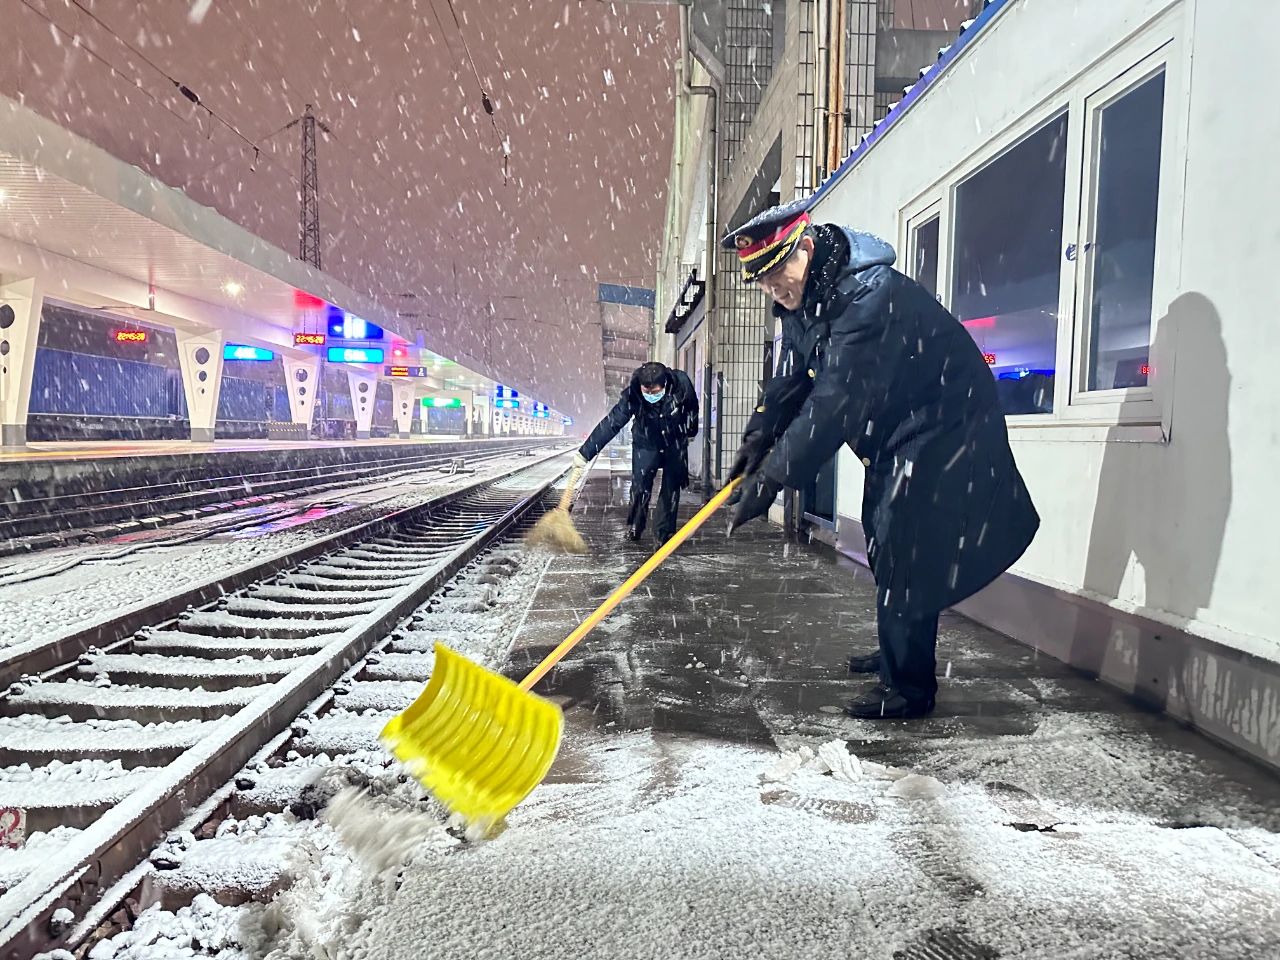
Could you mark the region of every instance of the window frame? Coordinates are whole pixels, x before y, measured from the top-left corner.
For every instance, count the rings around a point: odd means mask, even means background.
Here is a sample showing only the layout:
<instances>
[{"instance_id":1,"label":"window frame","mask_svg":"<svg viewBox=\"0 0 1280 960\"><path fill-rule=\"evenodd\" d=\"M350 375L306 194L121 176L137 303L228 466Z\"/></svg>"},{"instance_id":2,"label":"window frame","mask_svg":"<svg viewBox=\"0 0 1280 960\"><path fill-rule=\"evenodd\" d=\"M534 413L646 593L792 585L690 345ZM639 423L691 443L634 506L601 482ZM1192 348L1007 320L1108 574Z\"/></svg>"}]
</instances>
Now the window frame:
<instances>
[{"instance_id":1,"label":"window frame","mask_svg":"<svg viewBox=\"0 0 1280 960\"><path fill-rule=\"evenodd\" d=\"M945 297L942 301L949 310L954 306L952 285L954 266L951 250L954 242L955 218L960 187L973 176L1014 150L1037 132L1065 115L1067 119L1066 167L1064 179L1064 216L1061 235L1066 239L1068 228L1067 212L1071 207L1073 138L1076 127L1069 101L1061 94L1047 99L1009 128L999 137L993 139L947 177L946 206L950 215L945 244L940 242L940 256L944 248L947 256ZM1058 371L1063 370L1064 310L1069 309L1070 297L1064 292L1066 267L1064 256L1060 262L1059 292L1055 338L1055 372L1053 410L1044 413L1006 414L1005 419L1009 426L1046 426L1059 417L1062 391L1058 385Z\"/></svg>"},{"instance_id":2,"label":"window frame","mask_svg":"<svg viewBox=\"0 0 1280 960\"><path fill-rule=\"evenodd\" d=\"M1087 392L1078 388L1086 382L1087 344L1082 326L1088 321L1080 304L1084 270L1065 256L1093 224L1084 221L1097 177L1097 161L1091 152L1100 111L1163 69L1165 84L1153 290L1151 338L1154 344L1162 317L1179 288L1177 232L1183 219L1183 175L1189 97L1185 10L1175 5L1164 11L1033 106L899 210L899 249L905 251L904 270L909 276L915 260L915 230L936 215L940 218L938 300L952 309L953 255L957 192L961 184L1060 115L1067 114L1067 145L1053 407L1049 413L1005 415L1014 439L1168 441L1173 363L1151 370L1147 387Z\"/></svg>"},{"instance_id":3,"label":"window frame","mask_svg":"<svg viewBox=\"0 0 1280 960\"><path fill-rule=\"evenodd\" d=\"M1099 137L1103 111L1158 74L1164 72L1164 93L1155 242L1150 340L1154 344L1163 304L1172 301L1176 284L1170 283L1170 259L1176 249L1174 206L1180 215L1181 203L1177 173L1180 141L1176 141L1178 91L1176 69L1179 51L1176 37L1169 37L1153 50L1098 85L1106 71L1095 72L1077 97L1083 128L1082 135L1075 242L1081 245L1091 244L1096 227L1096 199L1100 170ZM1068 410L1070 418L1095 418L1100 414L1119 423L1161 423L1162 417L1157 401L1156 372L1153 367L1146 386L1088 391L1090 317L1088 296L1093 276L1092 249L1080 250L1074 263L1072 370Z\"/></svg>"},{"instance_id":4,"label":"window frame","mask_svg":"<svg viewBox=\"0 0 1280 960\"><path fill-rule=\"evenodd\" d=\"M950 244L947 232L948 222L948 211L941 196L935 193L911 207L911 212L901 218L901 227L898 249L905 251L904 272L913 279L918 250L918 231L924 226L936 219L939 223L938 236L938 259L935 280L936 297L940 303L946 302L944 282L944 276L949 279L950 274L949 263Z\"/></svg>"}]
</instances>

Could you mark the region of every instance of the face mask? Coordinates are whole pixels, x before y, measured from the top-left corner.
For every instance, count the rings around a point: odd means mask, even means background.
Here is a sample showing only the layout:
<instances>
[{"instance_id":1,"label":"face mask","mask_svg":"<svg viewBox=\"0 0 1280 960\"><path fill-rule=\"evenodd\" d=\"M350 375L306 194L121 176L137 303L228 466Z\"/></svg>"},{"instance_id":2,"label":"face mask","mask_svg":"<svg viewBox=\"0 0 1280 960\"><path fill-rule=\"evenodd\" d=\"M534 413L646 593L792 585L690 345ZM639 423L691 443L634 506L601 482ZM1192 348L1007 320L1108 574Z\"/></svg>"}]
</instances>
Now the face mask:
<instances>
[{"instance_id":1,"label":"face mask","mask_svg":"<svg viewBox=\"0 0 1280 960\"><path fill-rule=\"evenodd\" d=\"M665 391L654 394L644 393L642 390L642 395L647 402L656 404L662 400L665 396Z\"/></svg>"}]
</instances>

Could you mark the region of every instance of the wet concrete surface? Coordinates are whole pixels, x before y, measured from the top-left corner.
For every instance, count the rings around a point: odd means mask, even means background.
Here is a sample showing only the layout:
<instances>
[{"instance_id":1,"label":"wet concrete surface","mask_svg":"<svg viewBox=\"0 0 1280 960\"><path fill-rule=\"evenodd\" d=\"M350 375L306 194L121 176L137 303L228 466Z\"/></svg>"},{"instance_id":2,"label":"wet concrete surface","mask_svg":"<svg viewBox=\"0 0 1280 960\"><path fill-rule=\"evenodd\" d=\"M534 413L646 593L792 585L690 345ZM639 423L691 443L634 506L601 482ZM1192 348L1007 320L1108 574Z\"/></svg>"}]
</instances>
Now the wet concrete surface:
<instances>
[{"instance_id":1,"label":"wet concrete surface","mask_svg":"<svg viewBox=\"0 0 1280 960\"><path fill-rule=\"evenodd\" d=\"M908 721L855 721L840 712L844 700L875 681L847 673L848 655L875 649L874 588L866 569L786 540L780 529L757 521L728 539L719 515L659 569L558 667L539 690L565 705L566 733L547 781L513 814L511 834L556 849L546 869L558 872L582 850L593 891L578 891L573 917L619 889L663 887L661 898L632 901L628 923L650 923L648 936L680 935L664 956L881 957L896 960L1075 960L1280 957L1280 781L1275 774L1052 659L951 613L943 615L938 648L939 694L935 715ZM573 514L591 553L551 560L516 636L506 671L519 677L568 634L657 547L622 541L630 477L617 466L592 475ZM670 927L674 916L735 917L727 934ZM801 759L811 749L828 758L853 754L852 773ZM602 946L581 955L614 955ZM697 506L686 492L685 517Z\"/></svg>"},{"instance_id":2,"label":"wet concrete surface","mask_svg":"<svg viewBox=\"0 0 1280 960\"><path fill-rule=\"evenodd\" d=\"M778 527L756 521L727 539L723 513L713 518L566 658L539 689L565 702L571 717L611 729L644 729L786 748L838 738L857 756L946 778L960 777L985 783L998 796L1023 794L1031 800L1060 791L1171 826L1236 821L1280 831L1280 777L1034 650L949 612L942 617L937 658L941 686L934 715L906 721L860 721L843 716L841 704L875 680L848 674L847 656L876 649L873 584L865 568L786 540ZM517 678L557 644L657 548L650 536L636 545L622 540L630 474L616 468L611 475L595 472L579 498L573 516L589 547L588 556L558 557L551 563L514 642L506 672ZM700 498L686 490L681 514L691 516Z\"/></svg>"}]
</instances>

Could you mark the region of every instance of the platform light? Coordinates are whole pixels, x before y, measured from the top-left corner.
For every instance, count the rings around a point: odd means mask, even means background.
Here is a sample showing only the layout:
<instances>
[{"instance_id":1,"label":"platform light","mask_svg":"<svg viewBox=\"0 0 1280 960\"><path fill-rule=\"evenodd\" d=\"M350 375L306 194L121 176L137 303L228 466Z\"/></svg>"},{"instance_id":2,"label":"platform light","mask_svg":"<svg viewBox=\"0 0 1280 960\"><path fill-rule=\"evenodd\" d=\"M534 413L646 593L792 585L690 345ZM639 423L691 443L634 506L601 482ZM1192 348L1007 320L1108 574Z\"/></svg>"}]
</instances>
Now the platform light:
<instances>
[{"instance_id":1,"label":"platform light","mask_svg":"<svg viewBox=\"0 0 1280 960\"><path fill-rule=\"evenodd\" d=\"M314 333L296 332L294 335L294 344L297 346L324 346L328 337L323 333Z\"/></svg>"},{"instance_id":2,"label":"platform light","mask_svg":"<svg viewBox=\"0 0 1280 960\"><path fill-rule=\"evenodd\" d=\"M461 398L457 397L425 397L421 399L421 403L424 408L458 408L462 406Z\"/></svg>"},{"instance_id":3,"label":"platform light","mask_svg":"<svg viewBox=\"0 0 1280 960\"><path fill-rule=\"evenodd\" d=\"M334 363L383 363L385 352L382 348L368 348L334 347L327 348L327 361Z\"/></svg>"},{"instance_id":4,"label":"platform light","mask_svg":"<svg viewBox=\"0 0 1280 960\"><path fill-rule=\"evenodd\" d=\"M233 360L257 362L272 361L275 356L273 351L263 348L249 345L233 344L224 344L223 360Z\"/></svg>"},{"instance_id":5,"label":"platform light","mask_svg":"<svg viewBox=\"0 0 1280 960\"><path fill-rule=\"evenodd\" d=\"M112 339L117 343L144 343L148 342L149 336L148 331L141 329L117 329L112 331Z\"/></svg>"},{"instance_id":6,"label":"platform light","mask_svg":"<svg viewBox=\"0 0 1280 960\"><path fill-rule=\"evenodd\" d=\"M230 296L235 297L239 296L243 291L243 285L233 280L229 280L223 283L223 291Z\"/></svg>"},{"instance_id":7,"label":"platform light","mask_svg":"<svg viewBox=\"0 0 1280 960\"><path fill-rule=\"evenodd\" d=\"M301 290L294 289L293 297L295 307L304 310L317 310L326 306L326 301L319 297Z\"/></svg>"}]
</instances>

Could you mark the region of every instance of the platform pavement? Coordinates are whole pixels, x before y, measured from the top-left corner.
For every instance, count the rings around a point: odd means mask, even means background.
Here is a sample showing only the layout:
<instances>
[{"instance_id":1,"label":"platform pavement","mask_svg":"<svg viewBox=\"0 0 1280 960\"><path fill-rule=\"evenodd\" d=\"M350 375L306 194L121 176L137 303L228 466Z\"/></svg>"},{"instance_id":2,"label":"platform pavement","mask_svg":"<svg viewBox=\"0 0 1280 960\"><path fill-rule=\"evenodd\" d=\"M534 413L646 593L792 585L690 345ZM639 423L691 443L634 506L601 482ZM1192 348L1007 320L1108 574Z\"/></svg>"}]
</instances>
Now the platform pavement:
<instances>
[{"instance_id":1,"label":"platform pavement","mask_svg":"<svg viewBox=\"0 0 1280 960\"><path fill-rule=\"evenodd\" d=\"M867 682L847 674L846 656L874 645L873 589L866 570L785 540L779 528L756 522L727 541L723 517L716 517L572 653L541 688L566 706L568 736L548 782L616 793L600 751L632 751L653 782L677 783L671 757L759 745L763 772L778 752L840 740L854 756L937 778L946 797L905 814L869 786L848 786L849 799L810 798L787 782L759 784L761 811L780 804L849 824L849 882L868 903L909 877L935 891L945 909L885 937L895 957L1096 956L1237 956L1241 947L1280 957L1280 778L1059 663L953 614L944 614L938 650L941 686L935 715L911 721L858 721L839 712L842 701ZM513 643L507 673L518 677L585 617L656 545L622 541L629 479L618 469L589 479L573 513L591 554L552 559ZM986 902L981 898L1034 888L1052 907ZM889 847L860 846L858 832L878 820L893 831ZM653 836L655 864L679 855ZM589 801L581 796L563 818L584 817ZM974 813L957 818L953 806L962 799ZM1036 946L1032 952L1008 952L1013 941ZM1090 923L1110 932L1084 935Z\"/></svg>"}]
</instances>

